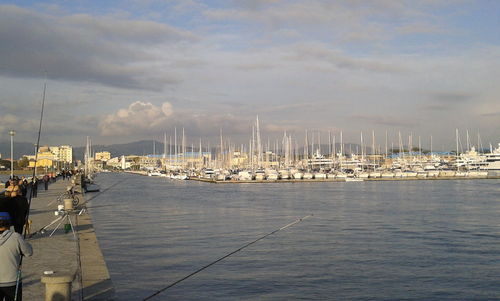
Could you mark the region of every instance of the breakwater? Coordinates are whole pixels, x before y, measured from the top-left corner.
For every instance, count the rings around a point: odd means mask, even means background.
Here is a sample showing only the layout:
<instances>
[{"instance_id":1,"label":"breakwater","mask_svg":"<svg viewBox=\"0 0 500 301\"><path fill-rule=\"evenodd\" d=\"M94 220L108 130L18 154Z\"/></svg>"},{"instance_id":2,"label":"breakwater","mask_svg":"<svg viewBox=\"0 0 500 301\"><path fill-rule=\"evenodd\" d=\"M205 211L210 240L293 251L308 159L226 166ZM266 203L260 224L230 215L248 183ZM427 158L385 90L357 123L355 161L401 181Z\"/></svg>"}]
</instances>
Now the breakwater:
<instances>
[{"instance_id":1,"label":"breakwater","mask_svg":"<svg viewBox=\"0 0 500 301\"><path fill-rule=\"evenodd\" d=\"M91 218L85 210L81 212L85 205L85 200L73 213L69 214L75 234L70 229L66 230L64 226L68 221L63 221L57 228L58 222L47 228L42 234L39 230L53 222L58 217L54 213L57 209L57 197L64 192L70 181L59 180L49 186L49 190L44 190L42 184L39 188L38 197L32 199L30 216L32 233L36 232L28 241L33 247L34 253L32 257L25 258L22 266L23 282L23 293L24 299L33 301L44 300L45 289L44 284L39 280L45 271L53 271L57 274L76 275L72 284L72 294L74 300L109 300L113 294L113 288L107 268L94 231ZM54 229L53 235L49 236Z\"/></svg>"}]
</instances>

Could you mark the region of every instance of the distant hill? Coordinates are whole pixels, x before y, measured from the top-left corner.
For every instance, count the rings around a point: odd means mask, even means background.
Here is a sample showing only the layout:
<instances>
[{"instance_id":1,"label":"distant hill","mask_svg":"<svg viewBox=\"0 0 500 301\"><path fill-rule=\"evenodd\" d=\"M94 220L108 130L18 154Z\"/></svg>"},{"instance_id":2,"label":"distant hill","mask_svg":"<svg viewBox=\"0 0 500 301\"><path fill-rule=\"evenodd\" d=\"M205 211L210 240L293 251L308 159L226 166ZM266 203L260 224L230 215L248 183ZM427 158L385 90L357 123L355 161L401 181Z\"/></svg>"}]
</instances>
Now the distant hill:
<instances>
[{"instance_id":1,"label":"distant hill","mask_svg":"<svg viewBox=\"0 0 500 301\"><path fill-rule=\"evenodd\" d=\"M106 151L110 152L112 157L115 157L125 155L144 155L153 154L153 140L143 140L134 142L122 144L102 145L92 145L92 152L97 152ZM73 150L73 155L76 160L83 160L86 147L74 147ZM156 141L155 143L155 154L163 154L163 150L164 144Z\"/></svg>"},{"instance_id":2,"label":"distant hill","mask_svg":"<svg viewBox=\"0 0 500 301\"><path fill-rule=\"evenodd\" d=\"M93 145L92 148L93 152L107 151L110 152L112 157L115 157L125 155L144 155L153 154L153 140L142 140L123 144L101 145ZM34 152L34 146L32 143L22 142L14 142L14 158L18 159L23 155L32 155ZM0 141L0 154L2 155L2 159L10 158L10 141ZM73 156L75 160L83 160L85 151L85 147L73 147ZM352 153L360 152L360 145L347 143L344 146L344 152L347 153L354 152ZM154 153L159 154L163 154L164 144L157 141L154 144ZM321 152L326 155L329 151L328 145L322 144L321 147ZM340 152L340 144L336 143L336 151ZM299 147L299 153L303 154L303 147ZM367 153L371 153L371 148L367 147ZM212 152L215 153L217 149L216 147L212 148ZM187 147L187 151L191 151L191 146ZM193 150L198 151L197 146L195 146ZM167 144L167 153L169 147Z\"/></svg>"},{"instance_id":3,"label":"distant hill","mask_svg":"<svg viewBox=\"0 0 500 301\"><path fill-rule=\"evenodd\" d=\"M15 139L14 141L14 159L16 160L20 158L24 155L33 155L35 150L34 144L33 143L23 142L15 142ZM1 159L6 159L11 157L11 153L10 140L6 140L8 141L0 141L0 149Z\"/></svg>"}]
</instances>

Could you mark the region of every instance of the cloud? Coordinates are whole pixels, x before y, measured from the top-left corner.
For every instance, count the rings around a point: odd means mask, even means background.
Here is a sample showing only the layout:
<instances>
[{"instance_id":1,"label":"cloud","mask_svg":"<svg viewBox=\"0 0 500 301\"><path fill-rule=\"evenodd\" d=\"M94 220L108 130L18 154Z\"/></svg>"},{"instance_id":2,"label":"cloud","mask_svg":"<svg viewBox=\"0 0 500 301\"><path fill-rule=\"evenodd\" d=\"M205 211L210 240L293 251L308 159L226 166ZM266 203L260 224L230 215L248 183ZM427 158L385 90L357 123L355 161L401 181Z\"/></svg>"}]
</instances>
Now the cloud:
<instances>
[{"instance_id":1,"label":"cloud","mask_svg":"<svg viewBox=\"0 0 500 301\"><path fill-rule=\"evenodd\" d=\"M325 45L317 43L310 43L306 44L298 45L294 48L294 53L288 58L293 61L314 63L315 62L321 65L328 64L338 69L362 70L376 72L400 72L405 71L400 66L371 59L350 57L343 54L339 49L328 49Z\"/></svg>"},{"instance_id":2,"label":"cloud","mask_svg":"<svg viewBox=\"0 0 500 301\"><path fill-rule=\"evenodd\" d=\"M407 127L409 128L414 127L419 124L415 122L407 119L393 117L389 116L367 115L351 115L350 118L361 121L366 122L370 124L387 126L394 127Z\"/></svg>"},{"instance_id":3,"label":"cloud","mask_svg":"<svg viewBox=\"0 0 500 301\"><path fill-rule=\"evenodd\" d=\"M431 99L442 103L453 104L464 103L474 99L475 95L471 93L465 92L430 92L429 95Z\"/></svg>"},{"instance_id":4,"label":"cloud","mask_svg":"<svg viewBox=\"0 0 500 301\"><path fill-rule=\"evenodd\" d=\"M250 25L257 28L262 27L268 32L274 31L293 30L301 34L301 38L306 39L321 36L337 42L365 41L370 42L378 40L385 41L402 35L423 34L443 34L448 32L433 14L436 8L448 8L450 14L454 12L449 1L429 1L422 3L395 0L373 1L325 1L312 0L308 1L244 1L231 7L216 8L206 9L203 13L205 17L212 21L229 22L237 22Z\"/></svg>"},{"instance_id":5,"label":"cloud","mask_svg":"<svg viewBox=\"0 0 500 301\"><path fill-rule=\"evenodd\" d=\"M173 113L171 104L167 102L158 107L148 102L136 101L124 109L119 109L116 113L108 115L103 119L100 125L101 135L105 136L122 135L129 135L141 133L148 131L158 131L168 123L170 117Z\"/></svg>"},{"instance_id":6,"label":"cloud","mask_svg":"<svg viewBox=\"0 0 500 301\"><path fill-rule=\"evenodd\" d=\"M478 98L478 95L469 92L449 91L430 91L423 94L428 98L428 103L423 103L421 106L422 109L429 111L445 111L456 110L460 106L469 103Z\"/></svg>"},{"instance_id":7,"label":"cloud","mask_svg":"<svg viewBox=\"0 0 500 301\"><path fill-rule=\"evenodd\" d=\"M14 130L16 132L16 136L22 135L28 132L33 133L37 123L33 120L26 120L17 115L6 113L8 114L0 114L0 137L7 137L10 130Z\"/></svg>"},{"instance_id":8,"label":"cloud","mask_svg":"<svg viewBox=\"0 0 500 301\"><path fill-rule=\"evenodd\" d=\"M182 127L192 137L217 137L222 129L224 135L239 136L243 135L247 138L251 136L251 131L255 121L243 116L238 116L228 113L216 113L210 114L191 111L185 111L175 110L170 102L164 102L161 106L157 106L149 102L137 101L130 104L128 107L119 109L112 114L104 116L99 123L100 135L110 137L127 136L131 137L139 135L152 137L161 135L167 131L172 132L175 126L179 132ZM262 129L268 133L281 133L285 130L299 131L300 127L289 123L284 124L272 123L261 123ZM298 105L299 108L304 105Z\"/></svg>"},{"instance_id":9,"label":"cloud","mask_svg":"<svg viewBox=\"0 0 500 301\"><path fill-rule=\"evenodd\" d=\"M96 17L82 14L65 16L53 16L10 5L0 5L0 73L8 76L40 78L46 76L52 79L92 82L115 87L134 89L160 90L166 85L178 83L181 79L174 71L166 69L151 71L157 60L175 61L174 55L160 57L153 49L160 48L174 53L182 47L183 43L193 42L197 39L192 33L163 24L147 21L122 20L103 17Z\"/></svg>"}]
</instances>

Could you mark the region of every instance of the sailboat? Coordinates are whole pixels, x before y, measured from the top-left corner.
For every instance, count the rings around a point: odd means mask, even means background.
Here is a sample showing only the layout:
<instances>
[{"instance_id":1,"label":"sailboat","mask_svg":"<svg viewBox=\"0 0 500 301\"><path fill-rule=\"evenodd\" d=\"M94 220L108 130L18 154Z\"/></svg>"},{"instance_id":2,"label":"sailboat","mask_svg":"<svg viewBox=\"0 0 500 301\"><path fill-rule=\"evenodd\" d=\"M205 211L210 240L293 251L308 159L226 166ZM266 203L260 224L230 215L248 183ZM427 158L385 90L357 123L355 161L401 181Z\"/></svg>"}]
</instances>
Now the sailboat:
<instances>
[{"instance_id":1,"label":"sailboat","mask_svg":"<svg viewBox=\"0 0 500 301\"><path fill-rule=\"evenodd\" d=\"M84 156L85 168L84 173L85 171L85 177L83 185L85 192L96 192L100 190L100 189L99 185L95 184L94 181L94 169L93 160L90 137L87 137L86 151Z\"/></svg>"}]
</instances>

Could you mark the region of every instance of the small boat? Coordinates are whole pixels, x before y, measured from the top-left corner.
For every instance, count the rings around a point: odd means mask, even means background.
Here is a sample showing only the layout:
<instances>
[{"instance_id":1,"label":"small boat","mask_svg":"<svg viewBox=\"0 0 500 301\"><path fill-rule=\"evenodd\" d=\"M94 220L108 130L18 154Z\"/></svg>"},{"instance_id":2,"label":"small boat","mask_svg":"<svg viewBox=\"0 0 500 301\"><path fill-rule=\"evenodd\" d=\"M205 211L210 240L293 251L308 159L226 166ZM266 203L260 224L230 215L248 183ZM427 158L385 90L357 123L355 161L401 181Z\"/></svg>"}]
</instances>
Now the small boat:
<instances>
[{"instance_id":1,"label":"small boat","mask_svg":"<svg viewBox=\"0 0 500 301\"><path fill-rule=\"evenodd\" d=\"M149 171L148 174L148 176L162 176L162 173L159 171Z\"/></svg>"},{"instance_id":2,"label":"small boat","mask_svg":"<svg viewBox=\"0 0 500 301\"><path fill-rule=\"evenodd\" d=\"M488 172L486 171L469 171L468 174L469 177L486 177L488 176Z\"/></svg>"},{"instance_id":3,"label":"small boat","mask_svg":"<svg viewBox=\"0 0 500 301\"><path fill-rule=\"evenodd\" d=\"M325 173L319 172L314 174L314 179L322 180L327 178L327 175Z\"/></svg>"},{"instance_id":4,"label":"small boat","mask_svg":"<svg viewBox=\"0 0 500 301\"><path fill-rule=\"evenodd\" d=\"M313 174L308 172L307 172L303 174L303 179L313 179Z\"/></svg>"},{"instance_id":5,"label":"small boat","mask_svg":"<svg viewBox=\"0 0 500 301\"><path fill-rule=\"evenodd\" d=\"M439 171L435 170L429 170L431 171L427 171L427 176L430 177L438 177L439 175Z\"/></svg>"},{"instance_id":6,"label":"small boat","mask_svg":"<svg viewBox=\"0 0 500 301\"><path fill-rule=\"evenodd\" d=\"M94 183L86 183L85 186L85 192L96 192L100 191L100 186Z\"/></svg>"},{"instance_id":7,"label":"small boat","mask_svg":"<svg viewBox=\"0 0 500 301\"><path fill-rule=\"evenodd\" d=\"M238 171L237 179L241 181L248 181L252 180L252 176L250 172L248 171L240 171L239 173Z\"/></svg>"},{"instance_id":8,"label":"small boat","mask_svg":"<svg viewBox=\"0 0 500 301\"><path fill-rule=\"evenodd\" d=\"M259 169L257 170L256 170L254 174L255 180L260 181L264 180L265 178L265 171L263 169Z\"/></svg>"},{"instance_id":9,"label":"small boat","mask_svg":"<svg viewBox=\"0 0 500 301\"><path fill-rule=\"evenodd\" d=\"M287 170L280 170L279 173L280 178L284 180L286 179L290 179L290 172Z\"/></svg>"},{"instance_id":10,"label":"small boat","mask_svg":"<svg viewBox=\"0 0 500 301\"><path fill-rule=\"evenodd\" d=\"M365 179L352 177L348 177L344 180L347 182L363 182L364 180Z\"/></svg>"}]
</instances>

